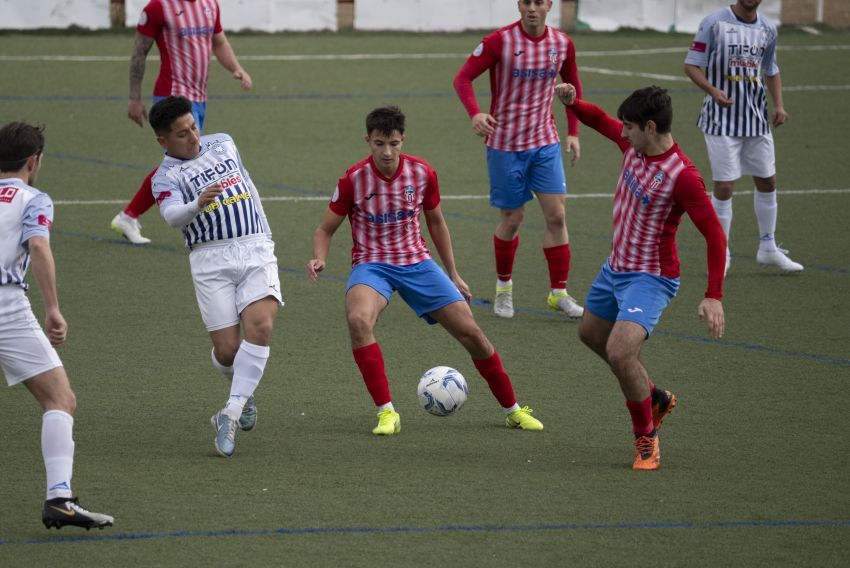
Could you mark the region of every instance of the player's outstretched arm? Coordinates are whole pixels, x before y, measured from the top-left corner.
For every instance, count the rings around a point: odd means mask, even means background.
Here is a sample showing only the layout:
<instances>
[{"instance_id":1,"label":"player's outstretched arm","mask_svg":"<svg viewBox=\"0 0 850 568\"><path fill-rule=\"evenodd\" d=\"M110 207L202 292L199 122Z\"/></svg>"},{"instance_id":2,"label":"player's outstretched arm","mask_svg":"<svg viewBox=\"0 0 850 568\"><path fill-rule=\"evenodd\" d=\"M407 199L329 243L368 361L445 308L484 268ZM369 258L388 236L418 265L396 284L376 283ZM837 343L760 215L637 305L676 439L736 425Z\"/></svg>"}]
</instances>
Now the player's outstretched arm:
<instances>
[{"instance_id":1,"label":"player's outstretched arm","mask_svg":"<svg viewBox=\"0 0 850 568\"><path fill-rule=\"evenodd\" d=\"M232 73L233 78L239 81L241 89L245 91L251 90L253 85L251 77L241 66L224 32L223 31L213 35L212 48L215 55L220 64L226 69Z\"/></svg>"},{"instance_id":2,"label":"player's outstretched arm","mask_svg":"<svg viewBox=\"0 0 850 568\"><path fill-rule=\"evenodd\" d=\"M724 312L721 301L710 298L704 298L700 303L698 307L698 314L701 320L706 321L710 332L715 339L721 339L725 330L725 321Z\"/></svg>"},{"instance_id":3,"label":"player's outstretched arm","mask_svg":"<svg viewBox=\"0 0 850 568\"><path fill-rule=\"evenodd\" d=\"M456 267L450 233L444 217L441 211L441 207L438 205L433 209L425 209L424 212L426 222L431 239L446 271L468 303L471 300L471 293L469 287L460 276Z\"/></svg>"},{"instance_id":4,"label":"player's outstretched arm","mask_svg":"<svg viewBox=\"0 0 850 568\"><path fill-rule=\"evenodd\" d=\"M339 215L328 209L325 213L314 233L313 242L313 258L307 262L307 274L310 282L316 282L319 274L326 268L326 260L330 247L333 236L346 217Z\"/></svg>"},{"instance_id":5,"label":"player's outstretched arm","mask_svg":"<svg viewBox=\"0 0 850 568\"><path fill-rule=\"evenodd\" d=\"M64 343L67 335L67 324L60 311L56 285L55 264L49 242L45 237L33 237L26 241L32 261L33 273L40 289L45 311L44 330L51 344L56 347Z\"/></svg>"},{"instance_id":6,"label":"player's outstretched arm","mask_svg":"<svg viewBox=\"0 0 850 568\"><path fill-rule=\"evenodd\" d=\"M129 80L130 86L128 109L128 117L141 127L147 119L147 112L144 105L141 100L141 86L145 71L146 62L146 58L154 42L154 39L137 32L134 43L133 51L130 62Z\"/></svg>"}]
</instances>

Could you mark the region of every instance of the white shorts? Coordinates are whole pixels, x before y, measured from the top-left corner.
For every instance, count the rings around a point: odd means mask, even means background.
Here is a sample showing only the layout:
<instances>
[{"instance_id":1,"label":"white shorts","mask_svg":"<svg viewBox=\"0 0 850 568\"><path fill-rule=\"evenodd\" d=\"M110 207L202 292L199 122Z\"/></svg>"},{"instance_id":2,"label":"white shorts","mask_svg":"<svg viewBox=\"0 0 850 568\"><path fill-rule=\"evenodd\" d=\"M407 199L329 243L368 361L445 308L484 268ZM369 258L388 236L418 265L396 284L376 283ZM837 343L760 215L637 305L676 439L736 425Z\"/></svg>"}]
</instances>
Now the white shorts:
<instances>
[{"instance_id":1,"label":"white shorts","mask_svg":"<svg viewBox=\"0 0 850 568\"><path fill-rule=\"evenodd\" d=\"M775 154L772 133L749 137L741 137L721 136L705 134L705 138L712 172L712 180L721 182L734 181L744 176L753 176L761 178L768 178L775 175Z\"/></svg>"},{"instance_id":2,"label":"white shorts","mask_svg":"<svg viewBox=\"0 0 850 568\"><path fill-rule=\"evenodd\" d=\"M62 365L60 358L50 343L33 313L28 299L22 287L11 285L0 286L0 363L8 385L12 386Z\"/></svg>"},{"instance_id":3,"label":"white shorts","mask_svg":"<svg viewBox=\"0 0 850 568\"><path fill-rule=\"evenodd\" d=\"M209 332L237 325L242 311L250 304L269 296L275 297L282 306L283 301L276 257L274 253L274 242L264 235L207 243L194 247L189 257L196 295L203 322Z\"/></svg>"}]
</instances>

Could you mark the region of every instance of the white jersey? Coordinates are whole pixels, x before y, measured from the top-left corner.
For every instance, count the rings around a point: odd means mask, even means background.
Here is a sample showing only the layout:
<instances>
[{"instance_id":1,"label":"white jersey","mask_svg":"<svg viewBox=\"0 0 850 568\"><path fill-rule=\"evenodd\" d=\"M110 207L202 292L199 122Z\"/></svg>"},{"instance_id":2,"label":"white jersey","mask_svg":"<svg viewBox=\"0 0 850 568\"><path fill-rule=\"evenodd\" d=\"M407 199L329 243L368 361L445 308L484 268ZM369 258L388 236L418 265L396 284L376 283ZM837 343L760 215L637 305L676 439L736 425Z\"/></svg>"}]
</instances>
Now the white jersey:
<instances>
[{"instance_id":1,"label":"white jersey","mask_svg":"<svg viewBox=\"0 0 850 568\"><path fill-rule=\"evenodd\" d=\"M706 76L711 85L723 91L734 102L730 108L723 108L716 104L710 95L706 95L697 124L706 134L722 136L761 136L770 132L765 89L761 76L762 69L767 77L779 74L775 53L777 41L777 28L760 14L754 22L749 23L740 21L729 6L703 19L686 56L685 63L706 69Z\"/></svg>"},{"instance_id":2,"label":"white jersey","mask_svg":"<svg viewBox=\"0 0 850 568\"><path fill-rule=\"evenodd\" d=\"M271 234L258 192L242 162L237 147L228 134L214 134L200 137L200 155L190 160L183 160L166 155L152 179L152 191L162 214L171 206L187 204L195 200L206 187L220 182L225 189L222 194L195 216L182 230L188 248L204 243L253 235Z\"/></svg>"},{"instance_id":3,"label":"white jersey","mask_svg":"<svg viewBox=\"0 0 850 568\"><path fill-rule=\"evenodd\" d=\"M49 240L49 230L53 220L53 203L48 195L28 185L18 178L0 179L0 286L12 285L22 287L25 291L28 286L24 280L30 261L29 249L25 244L31 237L43 237Z\"/></svg>"}]
</instances>

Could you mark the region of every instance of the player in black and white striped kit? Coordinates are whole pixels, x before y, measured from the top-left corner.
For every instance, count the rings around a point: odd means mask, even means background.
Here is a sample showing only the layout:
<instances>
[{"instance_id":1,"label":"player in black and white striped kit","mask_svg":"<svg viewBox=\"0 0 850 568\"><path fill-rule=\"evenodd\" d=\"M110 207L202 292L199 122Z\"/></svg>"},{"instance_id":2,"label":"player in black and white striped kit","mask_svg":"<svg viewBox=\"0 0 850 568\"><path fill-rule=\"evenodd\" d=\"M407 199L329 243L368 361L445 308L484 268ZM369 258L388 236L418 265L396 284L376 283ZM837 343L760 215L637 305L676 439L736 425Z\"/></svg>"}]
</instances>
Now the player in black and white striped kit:
<instances>
[{"instance_id":1,"label":"player in black and white striped kit","mask_svg":"<svg viewBox=\"0 0 850 568\"><path fill-rule=\"evenodd\" d=\"M273 324L283 300L271 233L257 190L244 166L234 141L226 133L200 136L191 109L191 102L182 97L168 97L151 107L149 120L166 155L152 179L153 194L162 216L170 226L181 229L190 254L190 266L201 316L213 342L212 363L231 382L230 396L225 406L210 419L216 432L215 447L221 456L230 457L235 449L237 432L254 428L257 413L253 395L262 377L269 355Z\"/></svg>"},{"instance_id":2,"label":"player in black and white striped kit","mask_svg":"<svg viewBox=\"0 0 850 568\"><path fill-rule=\"evenodd\" d=\"M783 104L781 78L776 59L777 30L774 24L758 14L759 0L738 0L733 4L703 19L686 56L684 68L686 75L706 93L697 124L704 131L714 184L712 203L728 239L732 220L732 198L734 182L744 175L752 175L755 184L754 207L760 234L759 248L756 259L759 264L776 266L785 272L800 272L804 267L787 256L788 251L777 247L775 239L777 216L775 153L771 127L779 127L789 119ZM773 101L773 111L769 118L765 92L765 85ZM727 247L726 272L730 264L730 253Z\"/></svg>"}]
</instances>

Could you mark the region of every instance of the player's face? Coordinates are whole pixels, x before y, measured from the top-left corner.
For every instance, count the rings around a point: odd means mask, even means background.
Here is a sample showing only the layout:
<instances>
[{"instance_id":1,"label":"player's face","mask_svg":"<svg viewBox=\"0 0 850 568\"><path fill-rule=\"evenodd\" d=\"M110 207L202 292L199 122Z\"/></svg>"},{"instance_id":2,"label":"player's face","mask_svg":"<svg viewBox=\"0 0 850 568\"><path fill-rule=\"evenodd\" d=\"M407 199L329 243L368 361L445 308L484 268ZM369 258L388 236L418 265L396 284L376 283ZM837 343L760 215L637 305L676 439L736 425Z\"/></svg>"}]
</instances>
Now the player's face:
<instances>
[{"instance_id":1,"label":"player's face","mask_svg":"<svg viewBox=\"0 0 850 568\"><path fill-rule=\"evenodd\" d=\"M200 137L194 117L191 113L187 113L174 121L168 134L164 136L158 136L157 140L170 156L184 160L193 159L199 154L200 150L199 143Z\"/></svg>"},{"instance_id":2,"label":"player's face","mask_svg":"<svg viewBox=\"0 0 850 568\"><path fill-rule=\"evenodd\" d=\"M649 138L648 139L649 134L646 129L642 130L637 123L624 120L621 136L629 141L630 145L639 153L645 153L648 146Z\"/></svg>"},{"instance_id":3,"label":"player's face","mask_svg":"<svg viewBox=\"0 0 850 568\"><path fill-rule=\"evenodd\" d=\"M747 11L752 11L756 10L759 6L762 0L738 0L738 5Z\"/></svg>"},{"instance_id":4,"label":"player's face","mask_svg":"<svg viewBox=\"0 0 850 568\"><path fill-rule=\"evenodd\" d=\"M374 129L365 139L370 148L372 159L379 171L387 177L391 177L395 173L398 168L400 155L404 139L404 135L394 130L389 136Z\"/></svg>"},{"instance_id":5,"label":"player's face","mask_svg":"<svg viewBox=\"0 0 850 568\"><path fill-rule=\"evenodd\" d=\"M542 32L545 25L546 17L552 6L552 0L518 0L518 6L521 17L522 25L526 32Z\"/></svg>"}]
</instances>

